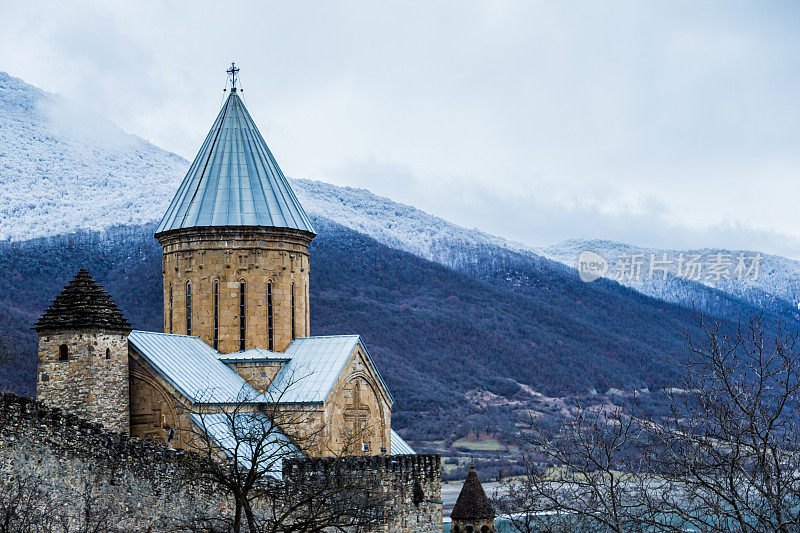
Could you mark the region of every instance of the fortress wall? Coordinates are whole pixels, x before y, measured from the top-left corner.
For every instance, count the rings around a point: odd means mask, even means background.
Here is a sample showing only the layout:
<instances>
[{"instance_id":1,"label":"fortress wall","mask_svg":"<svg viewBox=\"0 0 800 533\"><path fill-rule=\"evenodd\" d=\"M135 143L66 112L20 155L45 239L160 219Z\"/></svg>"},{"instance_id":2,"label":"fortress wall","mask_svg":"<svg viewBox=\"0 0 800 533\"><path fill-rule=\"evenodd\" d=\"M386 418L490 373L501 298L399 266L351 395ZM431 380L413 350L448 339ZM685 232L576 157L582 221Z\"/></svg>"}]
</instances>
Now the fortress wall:
<instances>
[{"instance_id":1,"label":"fortress wall","mask_svg":"<svg viewBox=\"0 0 800 533\"><path fill-rule=\"evenodd\" d=\"M31 399L10 394L0 394L0 490L8 490L10 485L20 480L37 489L41 507L50 507L50 517L68 518L72 525L70 530L82 529L81 522L89 509L92 520L105 520L109 529L128 531L150 531L179 530L195 518L213 516L231 516L230 503L218 486L194 479L184 464L190 452L176 450L146 439L131 438L126 434L109 431L100 426ZM314 475L328 473L334 464L346 469L349 474L379 480L378 486L392 519L377 531L392 532L438 532L442 530L441 461L439 454L424 455L376 456L338 458L304 458L285 462L284 475Z\"/></svg>"},{"instance_id":2,"label":"fortress wall","mask_svg":"<svg viewBox=\"0 0 800 533\"><path fill-rule=\"evenodd\" d=\"M284 464L284 476L326 476L335 469L342 469L349 473L363 472L365 476L379 478L379 497L385 500L391 518L381 531L390 532L442 532L441 471L441 457L437 454L419 454L417 455L392 455L334 458L310 458L288 461Z\"/></svg>"},{"instance_id":3,"label":"fortress wall","mask_svg":"<svg viewBox=\"0 0 800 533\"><path fill-rule=\"evenodd\" d=\"M123 530L140 531L170 529L211 510L227 513L226 502L212 486L191 479L181 461L186 452L174 450L145 439L132 439L126 435L105 430L101 426L49 407L28 398L0 394L0 480L7 482L24 482L30 487L35 487L41 504L51 508L60 520L69 519L76 530L89 505L92 520L103 520Z\"/></svg>"}]
</instances>

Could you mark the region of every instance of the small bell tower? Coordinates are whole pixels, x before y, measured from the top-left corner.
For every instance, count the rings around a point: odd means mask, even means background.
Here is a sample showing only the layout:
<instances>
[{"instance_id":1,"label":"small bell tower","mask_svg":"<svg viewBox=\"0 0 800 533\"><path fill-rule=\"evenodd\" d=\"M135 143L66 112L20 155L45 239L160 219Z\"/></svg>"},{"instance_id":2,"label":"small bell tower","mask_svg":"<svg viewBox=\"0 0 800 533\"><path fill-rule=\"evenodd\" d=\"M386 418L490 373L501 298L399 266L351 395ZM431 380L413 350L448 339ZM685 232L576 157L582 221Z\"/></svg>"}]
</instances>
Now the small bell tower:
<instances>
[{"instance_id":1,"label":"small bell tower","mask_svg":"<svg viewBox=\"0 0 800 533\"><path fill-rule=\"evenodd\" d=\"M471 464L468 474L458 498L451 513L452 526L451 533L495 533L495 528L494 520L495 512L483 489L473 464Z\"/></svg>"},{"instance_id":2,"label":"small bell tower","mask_svg":"<svg viewBox=\"0 0 800 533\"><path fill-rule=\"evenodd\" d=\"M85 269L81 269L70 283L66 286L36 323L35 327L39 336L37 384L37 399L53 407L57 407L118 432L130 432L129 404L128 337L131 327L109 295L96 283Z\"/></svg>"}]
</instances>

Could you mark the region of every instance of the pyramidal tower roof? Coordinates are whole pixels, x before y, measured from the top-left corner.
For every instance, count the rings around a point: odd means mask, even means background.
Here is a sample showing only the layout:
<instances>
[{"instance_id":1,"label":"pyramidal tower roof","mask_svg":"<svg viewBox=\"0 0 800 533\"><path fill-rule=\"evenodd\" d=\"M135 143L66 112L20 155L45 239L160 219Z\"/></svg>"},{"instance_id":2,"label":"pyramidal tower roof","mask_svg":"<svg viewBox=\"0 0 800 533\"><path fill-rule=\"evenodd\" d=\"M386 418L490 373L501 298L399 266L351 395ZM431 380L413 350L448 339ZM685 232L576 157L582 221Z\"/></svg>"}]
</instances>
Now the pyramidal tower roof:
<instances>
[{"instance_id":1,"label":"pyramidal tower roof","mask_svg":"<svg viewBox=\"0 0 800 533\"><path fill-rule=\"evenodd\" d=\"M485 493L473 464L470 467L468 474L458 498L451 513L451 519L458 520L469 520L493 518L495 515L494 510L490 502Z\"/></svg>"},{"instance_id":2,"label":"pyramidal tower roof","mask_svg":"<svg viewBox=\"0 0 800 533\"><path fill-rule=\"evenodd\" d=\"M157 233L184 228L212 226L259 226L289 228L315 233L310 221L243 103L234 86L158 227Z\"/></svg>"},{"instance_id":3,"label":"pyramidal tower roof","mask_svg":"<svg viewBox=\"0 0 800 533\"><path fill-rule=\"evenodd\" d=\"M131 332L131 326L112 299L90 275L86 269L81 269L77 274L55 299L51 305L39 319L34 327L40 333L48 331L98 329L101 330Z\"/></svg>"}]
</instances>

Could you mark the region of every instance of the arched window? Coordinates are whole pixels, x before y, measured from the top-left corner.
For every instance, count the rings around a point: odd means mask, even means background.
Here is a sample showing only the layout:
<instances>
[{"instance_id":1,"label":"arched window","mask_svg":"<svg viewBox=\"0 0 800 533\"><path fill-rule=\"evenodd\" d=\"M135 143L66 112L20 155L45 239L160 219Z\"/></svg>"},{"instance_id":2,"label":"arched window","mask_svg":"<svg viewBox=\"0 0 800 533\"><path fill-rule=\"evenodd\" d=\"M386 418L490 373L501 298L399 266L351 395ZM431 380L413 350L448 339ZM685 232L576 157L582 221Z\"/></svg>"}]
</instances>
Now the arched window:
<instances>
[{"instance_id":1,"label":"arched window","mask_svg":"<svg viewBox=\"0 0 800 533\"><path fill-rule=\"evenodd\" d=\"M212 304L213 308L213 348L218 351L219 333L219 283L217 279L213 283L213 300Z\"/></svg>"},{"instance_id":2,"label":"arched window","mask_svg":"<svg viewBox=\"0 0 800 533\"><path fill-rule=\"evenodd\" d=\"M473 526L469 525L468 524L465 528L465 533L473 533Z\"/></svg>"},{"instance_id":3,"label":"arched window","mask_svg":"<svg viewBox=\"0 0 800 533\"><path fill-rule=\"evenodd\" d=\"M459 533L460 531L460 529L458 525L453 525L452 533Z\"/></svg>"},{"instance_id":4,"label":"arched window","mask_svg":"<svg viewBox=\"0 0 800 533\"><path fill-rule=\"evenodd\" d=\"M267 286L267 317L268 339L268 349L273 351L274 347L274 326L273 303L273 287L271 281Z\"/></svg>"},{"instance_id":5,"label":"arched window","mask_svg":"<svg viewBox=\"0 0 800 533\"><path fill-rule=\"evenodd\" d=\"M489 527L487 525L483 525L481 528L481 533L489 533Z\"/></svg>"},{"instance_id":6,"label":"arched window","mask_svg":"<svg viewBox=\"0 0 800 533\"><path fill-rule=\"evenodd\" d=\"M291 332L292 340L296 339L296 320L295 313L296 310L295 305L295 286L292 282L291 289L291 294L290 298L291 302Z\"/></svg>"},{"instance_id":7,"label":"arched window","mask_svg":"<svg viewBox=\"0 0 800 533\"><path fill-rule=\"evenodd\" d=\"M239 312L240 334L240 350L245 350L246 346L245 337L246 339L246 295L245 291L246 287L244 281L240 281L239 286L240 291L239 298Z\"/></svg>"},{"instance_id":8,"label":"arched window","mask_svg":"<svg viewBox=\"0 0 800 533\"><path fill-rule=\"evenodd\" d=\"M192 304L191 283L187 281L186 286L186 335L192 335Z\"/></svg>"},{"instance_id":9,"label":"arched window","mask_svg":"<svg viewBox=\"0 0 800 533\"><path fill-rule=\"evenodd\" d=\"M105 354L106 358L107 359L111 359L111 355L110 348L106 348Z\"/></svg>"},{"instance_id":10,"label":"arched window","mask_svg":"<svg viewBox=\"0 0 800 533\"><path fill-rule=\"evenodd\" d=\"M66 344L61 344L59 347L59 361L67 361L69 358L68 348Z\"/></svg>"}]
</instances>

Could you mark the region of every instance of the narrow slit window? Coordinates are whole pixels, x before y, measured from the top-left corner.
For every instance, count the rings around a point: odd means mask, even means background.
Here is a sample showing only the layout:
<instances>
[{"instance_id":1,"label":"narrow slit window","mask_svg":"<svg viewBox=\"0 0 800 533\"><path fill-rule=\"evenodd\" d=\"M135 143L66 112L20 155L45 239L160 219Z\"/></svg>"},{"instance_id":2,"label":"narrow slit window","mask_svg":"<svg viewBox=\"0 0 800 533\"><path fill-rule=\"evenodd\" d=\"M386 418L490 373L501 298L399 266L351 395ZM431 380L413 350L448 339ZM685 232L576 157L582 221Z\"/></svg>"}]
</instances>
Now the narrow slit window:
<instances>
[{"instance_id":1,"label":"narrow slit window","mask_svg":"<svg viewBox=\"0 0 800 533\"><path fill-rule=\"evenodd\" d=\"M191 336L192 332L192 302L191 283L187 282L186 287L186 334Z\"/></svg>"},{"instance_id":2,"label":"narrow slit window","mask_svg":"<svg viewBox=\"0 0 800 533\"><path fill-rule=\"evenodd\" d=\"M61 344L59 347L59 361L67 361L69 358L68 348L66 344Z\"/></svg>"},{"instance_id":3,"label":"narrow slit window","mask_svg":"<svg viewBox=\"0 0 800 533\"><path fill-rule=\"evenodd\" d=\"M105 353L106 359L111 359L111 355L110 348L106 348L106 352Z\"/></svg>"},{"instance_id":4,"label":"narrow slit window","mask_svg":"<svg viewBox=\"0 0 800 533\"><path fill-rule=\"evenodd\" d=\"M169 333L172 334L173 332L173 287L171 282L169 288L169 316L168 314L169 322Z\"/></svg>"},{"instance_id":5,"label":"narrow slit window","mask_svg":"<svg viewBox=\"0 0 800 533\"><path fill-rule=\"evenodd\" d=\"M246 295L245 291L246 289L245 282L241 281L239 285L240 292L239 297L239 312L240 334L240 350L245 350L246 346L245 337L246 339Z\"/></svg>"},{"instance_id":6,"label":"narrow slit window","mask_svg":"<svg viewBox=\"0 0 800 533\"><path fill-rule=\"evenodd\" d=\"M295 310L296 312L295 303L295 286L292 282L291 289L291 297L290 295L291 303L291 332L292 340L296 339L296 323Z\"/></svg>"},{"instance_id":7,"label":"narrow slit window","mask_svg":"<svg viewBox=\"0 0 800 533\"><path fill-rule=\"evenodd\" d=\"M213 348L218 351L219 333L219 283L216 279L213 284Z\"/></svg>"},{"instance_id":8,"label":"narrow slit window","mask_svg":"<svg viewBox=\"0 0 800 533\"><path fill-rule=\"evenodd\" d=\"M273 301L273 292L272 283L268 283L267 288L267 317L268 339L268 349L273 351L274 347L274 328Z\"/></svg>"}]
</instances>

